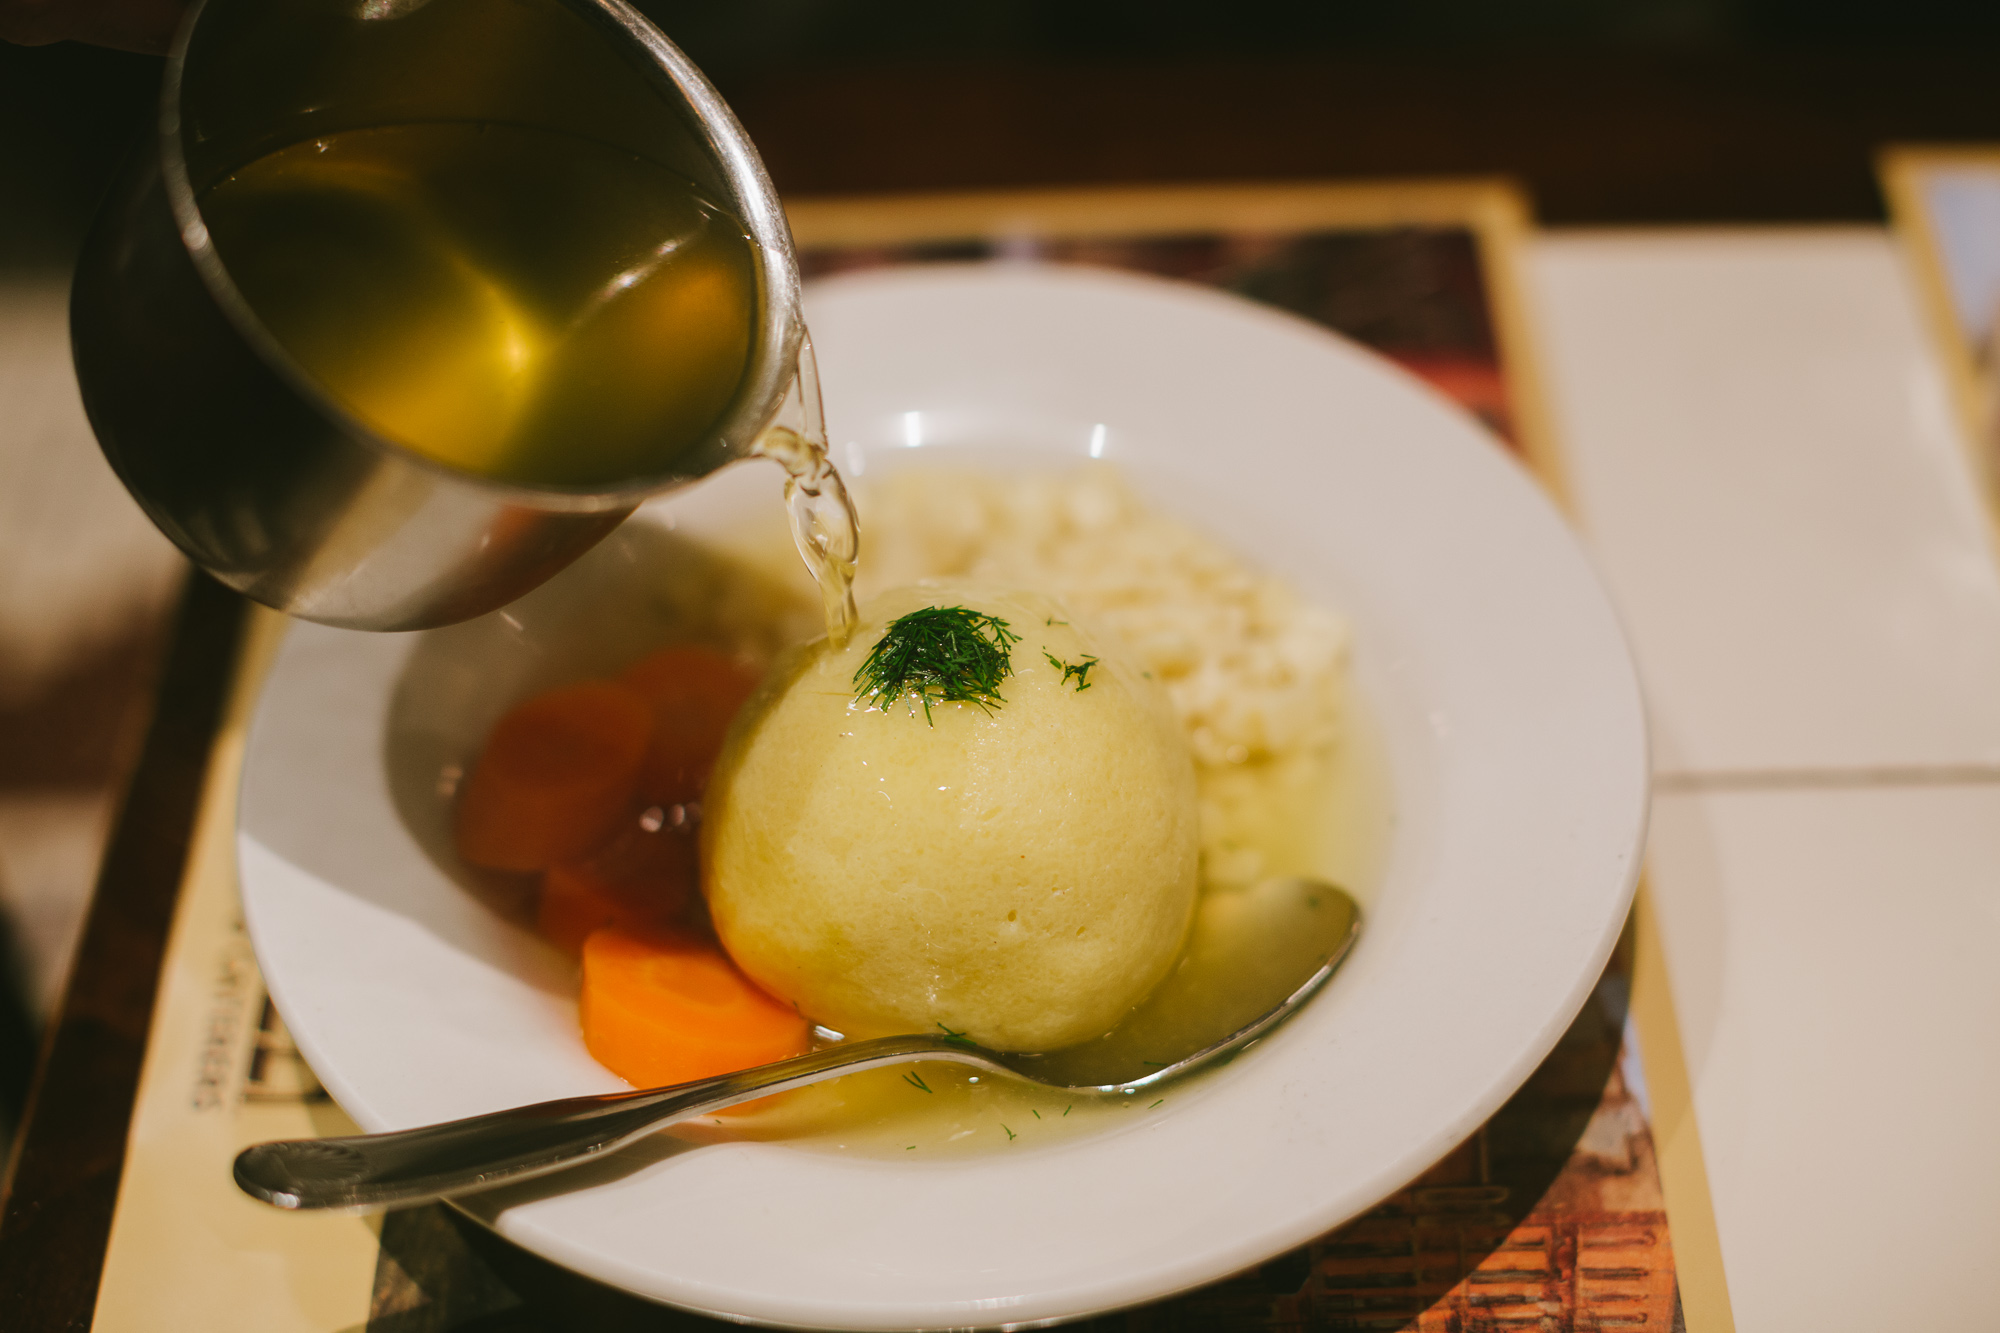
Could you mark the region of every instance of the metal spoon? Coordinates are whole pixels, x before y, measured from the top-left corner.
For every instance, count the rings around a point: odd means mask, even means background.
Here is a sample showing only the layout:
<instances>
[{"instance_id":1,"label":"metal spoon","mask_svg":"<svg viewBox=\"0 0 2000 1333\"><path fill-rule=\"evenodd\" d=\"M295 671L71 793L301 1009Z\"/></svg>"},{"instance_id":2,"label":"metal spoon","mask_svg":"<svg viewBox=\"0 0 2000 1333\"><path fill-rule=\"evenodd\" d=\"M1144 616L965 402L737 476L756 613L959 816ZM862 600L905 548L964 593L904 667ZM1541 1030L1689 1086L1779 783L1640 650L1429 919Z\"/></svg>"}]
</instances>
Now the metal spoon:
<instances>
[{"instance_id":1,"label":"metal spoon","mask_svg":"<svg viewBox=\"0 0 2000 1333\"><path fill-rule=\"evenodd\" d=\"M234 1180L250 1195L280 1208L361 1210L417 1203L524 1180L592 1160L675 1120L862 1070L922 1060L963 1064L1069 1092L1126 1095L1172 1080L1240 1051L1294 1012L1322 986L1347 955L1359 932L1359 907L1347 893L1320 880L1281 879L1205 898L1180 964L1116 1030L1093 1041L1047 1054L998 1053L956 1036L918 1034L842 1043L802 1056L730 1074L657 1089L567 1098L409 1130L361 1136L265 1143L243 1150L234 1163Z\"/></svg>"}]
</instances>

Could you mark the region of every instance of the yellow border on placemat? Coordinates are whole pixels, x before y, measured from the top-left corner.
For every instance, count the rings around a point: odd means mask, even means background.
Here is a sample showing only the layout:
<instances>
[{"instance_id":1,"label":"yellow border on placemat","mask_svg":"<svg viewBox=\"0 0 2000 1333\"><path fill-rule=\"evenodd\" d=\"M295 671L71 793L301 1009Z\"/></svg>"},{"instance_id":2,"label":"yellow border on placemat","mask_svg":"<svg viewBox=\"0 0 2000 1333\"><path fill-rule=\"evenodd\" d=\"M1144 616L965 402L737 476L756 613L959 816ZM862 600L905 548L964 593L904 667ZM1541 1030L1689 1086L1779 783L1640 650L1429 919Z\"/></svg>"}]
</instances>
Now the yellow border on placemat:
<instances>
[{"instance_id":1,"label":"yellow border on placemat","mask_svg":"<svg viewBox=\"0 0 2000 1333\"><path fill-rule=\"evenodd\" d=\"M1636 893L1630 925L1633 951L1630 1014L1639 1036L1641 1062L1647 1084L1649 1121L1668 1219L1683 1316L1689 1333L1736 1333L1725 1268L1682 1040L1649 888L1643 877ZM1552 464L1560 457L1546 410L1521 279L1521 244L1530 229L1500 229L1482 241L1493 262L1492 296L1496 327L1515 330L1515 343L1508 364L1508 392L1534 405L1536 428L1543 436L1539 451L1530 449L1530 459L1543 483L1575 523L1582 522L1571 493Z\"/></svg>"},{"instance_id":2,"label":"yellow border on placemat","mask_svg":"<svg viewBox=\"0 0 2000 1333\"><path fill-rule=\"evenodd\" d=\"M331 1103L247 1105L240 1096L264 993L242 926L236 871L236 806L240 773L251 719L264 677L289 622L277 612L252 607L224 715L215 737L162 968L92 1324L95 1333L148 1333L168 1326L210 1333L357 1333L368 1318L379 1245L379 1219L337 1214L282 1214L238 1191L226 1165L251 1140L358 1132ZM197 1095L203 1083L213 1083L212 1096Z\"/></svg>"},{"instance_id":3,"label":"yellow border on placemat","mask_svg":"<svg viewBox=\"0 0 2000 1333\"><path fill-rule=\"evenodd\" d=\"M1339 228L1434 226L1468 229L1479 246L1501 366L1508 385L1510 410L1522 452L1551 495L1563 504L1569 494L1532 348L1519 267L1520 243L1532 227L1532 213L1519 187L1503 177L1280 184L1210 184L800 198L785 201L794 236L800 248L877 246L948 241L1152 236L1191 232L1280 233Z\"/></svg>"},{"instance_id":4,"label":"yellow border on placemat","mask_svg":"<svg viewBox=\"0 0 2000 1333\"><path fill-rule=\"evenodd\" d=\"M1681 1038L1649 889L1642 879L1633 908L1634 953L1630 1013L1639 1032L1657 1166L1665 1199L1685 1323L1691 1333L1735 1333L1721 1248Z\"/></svg>"},{"instance_id":5,"label":"yellow border on placemat","mask_svg":"<svg viewBox=\"0 0 2000 1333\"><path fill-rule=\"evenodd\" d=\"M1877 167L1895 231L1913 266L1927 326L1944 368L1954 402L1963 427L1968 456L2000 541L2000 457L1996 459L1994 392L1959 324L1931 212L1922 187L1922 178L1933 169L1955 167L1984 167L2000 173L2000 147L1898 145L1879 153Z\"/></svg>"}]
</instances>

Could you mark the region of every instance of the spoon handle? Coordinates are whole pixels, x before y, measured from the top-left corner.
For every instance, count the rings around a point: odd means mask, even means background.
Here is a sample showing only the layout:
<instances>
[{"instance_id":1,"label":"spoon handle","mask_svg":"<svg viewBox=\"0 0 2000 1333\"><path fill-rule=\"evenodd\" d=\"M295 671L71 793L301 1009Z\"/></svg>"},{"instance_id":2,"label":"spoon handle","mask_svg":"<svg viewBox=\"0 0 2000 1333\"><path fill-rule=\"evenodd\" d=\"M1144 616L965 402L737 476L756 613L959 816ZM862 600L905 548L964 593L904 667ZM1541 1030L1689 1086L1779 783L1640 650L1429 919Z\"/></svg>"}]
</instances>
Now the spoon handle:
<instances>
[{"instance_id":1,"label":"spoon handle","mask_svg":"<svg viewBox=\"0 0 2000 1333\"><path fill-rule=\"evenodd\" d=\"M234 1161L234 1179L251 1196L281 1208L361 1210L417 1203L480 1190L563 1169L615 1149L668 1122L852 1072L921 1059L943 1059L1005 1070L978 1050L930 1036L908 1035L849 1043L747 1070L657 1089L561 1099L408 1130L350 1137L269 1142L245 1149Z\"/></svg>"}]
</instances>

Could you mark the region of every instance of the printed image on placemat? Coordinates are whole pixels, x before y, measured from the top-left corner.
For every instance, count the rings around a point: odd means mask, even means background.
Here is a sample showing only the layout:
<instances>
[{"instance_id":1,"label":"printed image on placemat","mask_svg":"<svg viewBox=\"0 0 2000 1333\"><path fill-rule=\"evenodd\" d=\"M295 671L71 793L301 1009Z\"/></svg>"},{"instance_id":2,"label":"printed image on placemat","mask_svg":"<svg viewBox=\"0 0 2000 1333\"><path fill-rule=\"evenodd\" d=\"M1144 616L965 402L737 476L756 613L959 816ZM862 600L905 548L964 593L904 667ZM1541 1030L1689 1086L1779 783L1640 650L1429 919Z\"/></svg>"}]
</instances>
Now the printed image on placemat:
<instances>
[{"instance_id":1,"label":"printed image on placemat","mask_svg":"<svg viewBox=\"0 0 2000 1333\"><path fill-rule=\"evenodd\" d=\"M155 1328L167 1310L178 1327L424 1332L726 1327L662 1308L570 1274L437 1205L365 1219L280 1215L235 1194L226 1165L236 1149L262 1138L352 1131L290 1049L243 940L230 851L235 770L257 666L282 626L263 616L217 764L169 955L98 1312L100 1330ZM1090 1330L1401 1330L1681 1328L1676 1270L1634 1027L1628 1019L1633 951L1627 942L1552 1055L1487 1124L1419 1179L1346 1226L1237 1278L1145 1308L1090 1320ZM1390 357L1472 411L1559 492L1502 251L1525 214L1509 191L1485 185L995 196L802 204L793 216L808 277L901 263L1023 261L1100 264L1218 286L1313 319Z\"/></svg>"},{"instance_id":2,"label":"printed image on placemat","mask_svg":"<svg viewBox=\"0 0 2000 1333\"><path fill-rule=\"evenodd\" d=\"M939 242L875 249L840 248L802 252L800 265L807 279L894 264L999 260L1092 265L1130 270L1214 286L1305 316L1387 354L1471 409L1506 439L1512 432L1475 238L1463 229L1413 228L1364 232L1325 231L1297 236L1180 235L1137 239L1084 238L991 242Z\"/></svg>"}]
</instances>

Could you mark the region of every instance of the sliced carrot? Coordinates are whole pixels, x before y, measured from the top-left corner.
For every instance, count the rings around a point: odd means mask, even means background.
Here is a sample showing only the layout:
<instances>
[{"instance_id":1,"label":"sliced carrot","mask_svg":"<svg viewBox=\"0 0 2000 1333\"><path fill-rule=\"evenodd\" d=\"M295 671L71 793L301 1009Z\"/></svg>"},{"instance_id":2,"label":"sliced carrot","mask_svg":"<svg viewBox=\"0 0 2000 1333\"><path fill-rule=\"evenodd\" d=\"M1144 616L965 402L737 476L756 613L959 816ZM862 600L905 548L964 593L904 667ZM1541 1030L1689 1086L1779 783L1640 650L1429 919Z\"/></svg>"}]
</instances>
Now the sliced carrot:
<instances>
[{"instance_id":1,"label":"sliced carrot","mask_svg":"<svg viewBox=\"0 0 2000 1333\"><path fill-rule=\"evenodd\" d=\"M719 651L694 645L679 645L659 650L626 671L619 680L652 702L655 720L651 743L638 781L642 801L665 809L698 801L721 748L730 721L755 689L756 677Z\"/></svg>"},{"instance_id":2,"label":"sliced carrot","mask_svg":"<svg viewBox=\"0 0 2000 1333\"><path fill-rule=\"evenodd\" d=\"M584 940L580 1016L586 1047L599 1062L637 1087L654 1087L718 1075L804 1053L810 1045L810 1026L804 1018L751 983L713 943L682 933L643 933L611 927L595 931Z\"/></svg>"},{"instance_id":3,"label":"sliced carrot","mask_svg":"<svg viewBox=\"0 0 2000 1333\"><path fill-rule=\"evenodd\" d=\"M618 683L594 681L545 692L519 705L500 720L460 791L455 838L460 855L474 865L509 871L532 871L581 857L609 837L631 811L637 778L653 728L653 711L645 697Z\"/></svg>"},{"instance_id":4,"label":"sliced carrot","mask_svg":"<svg viewBox=\"0 0 2000 1333\"><path fill-rule=\"evenodd\" d=\"M638 930L665 930L687 915L696 904L697 854L692 829L648 828L636 822L615 834L603 848L586 860L552 866L543 873L536 928L551 944L577 955L587 934L608 925Z\"/></svg>"}]
</instances>

